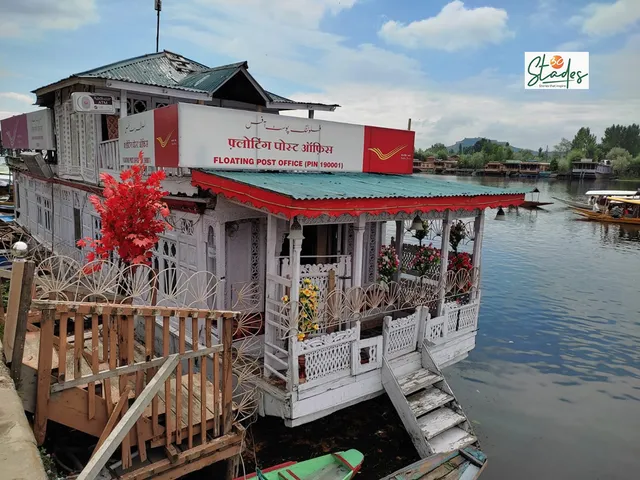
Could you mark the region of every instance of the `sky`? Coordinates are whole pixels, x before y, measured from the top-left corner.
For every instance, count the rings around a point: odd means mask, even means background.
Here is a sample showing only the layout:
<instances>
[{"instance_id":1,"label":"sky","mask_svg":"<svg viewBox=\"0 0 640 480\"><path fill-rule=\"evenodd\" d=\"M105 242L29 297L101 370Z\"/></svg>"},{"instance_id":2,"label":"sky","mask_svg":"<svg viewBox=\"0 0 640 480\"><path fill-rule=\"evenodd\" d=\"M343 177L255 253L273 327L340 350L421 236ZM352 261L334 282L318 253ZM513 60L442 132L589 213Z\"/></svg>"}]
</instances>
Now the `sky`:
<instances>
[{"instance_id":1,"label":"sky","mask_svg":"<svg viewBox=\"0 0 640 480\"><path fill-rule=\"evenodd\" d=\"M487 137L525 148L552 147L563 137L571 138L580 127L587 126L600 137L610 124L640 123L640 0L604 0L595 4L586 0L283 0L163 0L159 46L210 66L248 60L249 70L265 89L296 100L341 104L335 112L318 112L316 118L406 129L409 117L416 132L416 146L425 148L439 141L448 145L465 137ZM119 60L155 51L156 18L152 0L0 0L0 118L32 110L35 97L30 91L76 73ZM590 90L524 90L524 55L526 51L549 52L588 51Z\"/></svg>"}]
</instances>

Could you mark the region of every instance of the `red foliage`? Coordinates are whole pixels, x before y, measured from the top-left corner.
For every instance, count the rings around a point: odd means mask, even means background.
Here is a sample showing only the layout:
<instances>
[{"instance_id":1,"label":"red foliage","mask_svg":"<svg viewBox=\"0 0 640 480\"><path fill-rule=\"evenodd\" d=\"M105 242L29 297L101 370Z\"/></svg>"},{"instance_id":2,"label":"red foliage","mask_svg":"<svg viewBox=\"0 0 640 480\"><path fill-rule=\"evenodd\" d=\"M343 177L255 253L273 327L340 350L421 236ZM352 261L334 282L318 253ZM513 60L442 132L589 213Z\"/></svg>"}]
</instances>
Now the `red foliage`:
<instances>
[{"instance_id":1,"label":"red foliage","mask_svg":"<svg viewBox=\"0 0 640 480\"><path fill-rule=\"evenodd\" d=\"M104 185L103 194L104 200L93 194L89 199L102 219L101 239L86 238L77 242L78 246L94 249L86 255L88 261L109 258L114 251L124 263L129 265L142 264L149 264L153 247L158 241L158 234L172 227L164 220L169 214L169 208L161 199L169 193L162 190L161 182L165 177L164 171L156 171L144 179L143 151L139 151L139 163L120 173L121 182L106 173L100 174Z\"/></svg>"}]
</instances>

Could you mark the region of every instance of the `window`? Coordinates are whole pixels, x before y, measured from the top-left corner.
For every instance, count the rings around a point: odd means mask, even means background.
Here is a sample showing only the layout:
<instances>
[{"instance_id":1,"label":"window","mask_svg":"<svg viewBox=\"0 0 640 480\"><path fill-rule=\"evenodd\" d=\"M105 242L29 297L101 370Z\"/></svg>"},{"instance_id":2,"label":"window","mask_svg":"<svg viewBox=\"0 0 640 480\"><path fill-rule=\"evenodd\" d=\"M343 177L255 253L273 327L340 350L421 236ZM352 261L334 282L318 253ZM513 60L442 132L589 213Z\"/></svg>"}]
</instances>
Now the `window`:
<instances>
[{"instance_id":1,"label":"window","mask_svg":"<svg viewBox=\"0 0 640 480\"><path fill-rule=\"evenodd\" d=\"M82 239L82 228L81 213L79 208L73 208L74 235L76 247L81 248L77 244L78 241Z\"/></svg>"},{"instance_id":2,"label":"window","mask_svg":"<svg viewBox=\"0 0 640 480\"><path fill-rule=\"evenodd\" d=\"M93 216L92 214L92 234L93 234L92 238L96 240L98 240L102 238L102 233L101 231L102 227L101 218L98 216Z\"/></svg>"},{"instance_id":3,"label":"window","mask_svg":"<svg viewBox=\"0 0 640 480\"><path fill-rule=\"evenodd\" d=\"M174 295L177 289L177 242L167 239L161 238L155 247L155 257L153 263L153 267L159 273L158 284L158 288L160 292L166 295Z\"/></svg>"},{"instance_id":4,"label":"window","mask_svg":"<svg viewBox=\"0 0 640 480\"><path fill-rule=\"evenodd\" d=\"M42 226L46 231L51 231L51 222L52 218L51 205L51 200L47 198L43 198L41 195L36 195L37 211L37 221L38 225Z\"/></svg>"}]
</instances>

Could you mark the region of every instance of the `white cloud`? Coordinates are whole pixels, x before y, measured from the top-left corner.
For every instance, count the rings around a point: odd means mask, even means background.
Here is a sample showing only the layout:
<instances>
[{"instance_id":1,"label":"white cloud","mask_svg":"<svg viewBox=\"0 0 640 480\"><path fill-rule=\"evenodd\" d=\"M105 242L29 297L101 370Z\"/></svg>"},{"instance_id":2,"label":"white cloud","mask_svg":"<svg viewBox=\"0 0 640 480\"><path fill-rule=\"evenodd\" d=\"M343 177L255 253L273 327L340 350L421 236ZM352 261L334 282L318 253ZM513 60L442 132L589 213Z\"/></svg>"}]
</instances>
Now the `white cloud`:
<instances>
[{"instance_id":1,"label":"white cloud","mask_svg":"<svg viewBox=\"0 0 640 480\"><path fill-rule=\"evenodd\" d=\"M592 91L523 91L522 56L513 61L520 70L510 76L496 70L486 70L468 78L440 84L430 79L418 59L371 44L348 44L346 38L321 30L322 21L340 12L331 9L339 2L307 0L281 2L262 0L242 0L232 3L219 0L192 0L174 7L166 16L168 24L163 31L165 35L192 42L200 47L237 60L248 60L252 74L267 88L266 78L304 85L297 93L274 88L275 92L295 99L343 105L335 113L318 112L316 117L332 120L405 128L409 117L417 134L417 146L428 146L436 142L452 143L465 137L485 136L509 142L515 146L533 148L556 144L563 137L572 137L581 126L589 126L600 135L609 124L636 122L640 104L635 87L606 66L622 61L617 56L592 56ZM639 55L632 53L635 43L615 55ZM287 6L290 16L277 13L281 5ZM458 28L449 33L452 38L465 32ZM611 98L597 98L598 89ZM264 9L249 9L249 5L256 7L262 5ZM342 3L352 7L354 1Z\"/></svg>"},{"instance_id":2,"label":"white cloud","mask_svg":"<svg viewBox=\"0 0 640 480\"><path fill-rule=\"evenodd\" d=\"M44 30L73 30L83 25L94 22L98 19L96 0L61 0L57 1L47 0L0 0L0 37L18 37L36 34Z\"/></svg>"},{"instance_id":3,"label":"white cloud","mask_svg":"<svg viewBox=\"0 0 640 480\"><path fill-rule=\"evenodd\" d=\"M570 20L570 24L579 26L582 33L591 36L610 36L627 31L632 27L640 22L640 0L618 0L613 3L592 3L586 6L579 15L574 16Z\"/></svg>"},{"instance_id":4,"label":"white cloud","mask_svg":"<svg viewBox=\"0 0 640 480\"><path fill-rule=\"evenodd\" d=\"M462 1L455 0L446 5L442 9L436 16L406 24L391 20L385 23L378 32L379 36L389 43L410 48L428 48L444 50L449 52L468 48L476 48L485 44L498 44L514 35L508 28L507 24L508 16L506 10L490 7L466 8Z\"/></svg>"},{"instance_id":5,"label":"white cloud","mask_svg":"<svg viewBox=\"0 0 640 480\"><path fill-rule=\"evenodd\" d=\"M35 97L32 95L14 92L0 92L0 98L2 98L14 100L32 105L35 101Z\"/></svg>"},{"instance_id":6,"label":"white cloud","mask_svg":"<svg viewBox=\"0 0 640 480\"><path fill-rule=\"evenodd\" d=\"M321 20L355 4L355 0L241 0L231 3L220 0L193 0L174 7L170 14L168 24L162 32L167 36L189 41L219 54L239 60L248 60L252 72L274 78L284 78L301 84L321 88L332 82L368 81L373 77L382 82L398 82L415 83L424 81L419 62L405 55L392 52L371 44L362 44L355 47L346 46L344 37L320 30ZM398 76L397 71L402 71L404 75Z\"/></svg>"}]
</instances>

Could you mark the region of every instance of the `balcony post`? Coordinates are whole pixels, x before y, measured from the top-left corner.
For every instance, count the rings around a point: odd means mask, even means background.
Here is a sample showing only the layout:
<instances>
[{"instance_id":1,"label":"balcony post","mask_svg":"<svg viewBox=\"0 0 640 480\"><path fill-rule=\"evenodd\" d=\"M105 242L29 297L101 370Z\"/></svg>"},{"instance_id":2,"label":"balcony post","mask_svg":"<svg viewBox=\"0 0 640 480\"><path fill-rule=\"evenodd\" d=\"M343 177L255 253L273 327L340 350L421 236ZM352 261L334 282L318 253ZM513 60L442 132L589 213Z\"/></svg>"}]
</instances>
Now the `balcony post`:
<instances>
[{"instance_id":1,"label":"balcony post","mask_svg":"<svg viewBox=\"0 0 640 480\"><path fill-rule=\"evenodd\" d=\"M365 216L359 216L354 224L354 236L353 259L353 269L352 276L353 280L352 285L354 287L361 287L362 285L363 264L364 246L365 220Z\"/></svg>"},{"instance_id":2,"label":"balcony post","mask_svg":"<svg viewBox=\"0 0 640 480\"><path fill-rule=\"evenodd\" d=\"M472 263L475 271L475 279L473 287L473 292L472 299L477 299L480 287L481 269L481 260L484 223L485 214L483 208L475 218L474 225L474 239Z\"/></svg>"},{"instance_id":3,"label":"balcony post","mask_svg":"<svg viewBox=\"0 0 640 480\"><path fill-rule=\"evenodd\" d=\"M298 352L297 343L298 313L298 308L300 284L300 260L302 243L304 239L303 232L303 228L295 217L290 225L289 233L290 251L291 281L290 302L291 307L290 316L290 326L288 336L289 340L288 344L289 366L289 371L291 374L291 384L293 388L299 384Z\"/></svg>"},{"instance_id":4,"label":"balcony post","mask_svg":"<svg viewBox=\"0 0 640 480\"><path fill-rule=\"evenodd\" d=\"M441 316L444 311L444 306L446 293L448 261L451 220L452 215L450 210L446 210L443 220L441 240L442 241L441 248L441 256L440 273L439 288L437 312L436 316Z\"/></svg>"}]
</instances>

